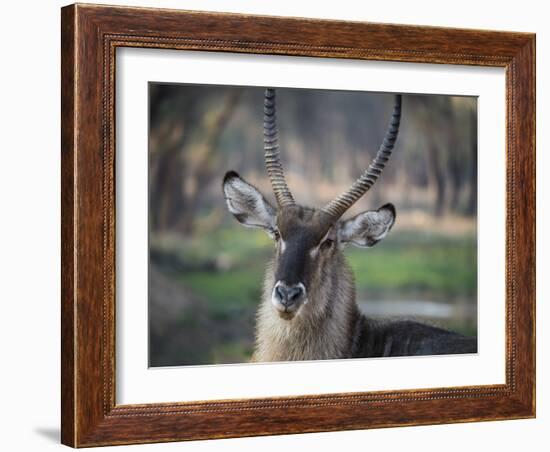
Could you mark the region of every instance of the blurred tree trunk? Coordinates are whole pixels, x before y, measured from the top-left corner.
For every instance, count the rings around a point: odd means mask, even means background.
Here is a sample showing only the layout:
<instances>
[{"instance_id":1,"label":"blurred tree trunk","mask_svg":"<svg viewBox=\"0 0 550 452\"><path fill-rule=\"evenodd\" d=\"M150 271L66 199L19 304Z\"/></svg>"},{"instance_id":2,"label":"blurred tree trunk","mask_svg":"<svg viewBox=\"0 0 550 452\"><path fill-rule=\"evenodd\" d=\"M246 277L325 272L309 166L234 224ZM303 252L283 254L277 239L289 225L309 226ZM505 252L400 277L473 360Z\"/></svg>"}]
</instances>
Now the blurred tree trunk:
<instances>
[{"instance_id":1,"label":"blurred tree trunk","mask_svg":"<svg viewBox=\"0 0 550 452\"><path fill-rule=\"evenodd\" d=\"M177 230L189 234L193 231L198 199L210 182L219 159L216 151L222 134L239 98L241 90L231 90L228 94L220 95L220 90L214 90L205 95L189 88L183 93L178 90L165 89L160 91L164 95L155 97L154 84L151 91L152 97L150 107L151 122L150 151L150 208L152 213L150 222L152 229L162 231ZM212 104L211 108L203 109L207 104ZM184 97L185 103L178 96Z\"/></svg>"},{"instance_id":2,"label":"blurred tree trunk","mask_svg":"<svg viewBox=\"0 0 550 452\"><path fill-rule=\"evenodd\" d=\"M446 102L445 111L447 136L446 138L448 150L448 169L450 190L449 205L449 209L454 212L459 211L460 195L462 184L462 176L461 172L464 164L464 157L461 153L461 148L460 144L461 138L457 132L456 127L457 118L453 113L450 102Z\"/></svg>"},{"instance_id":3,"label":"blurred tree trunk","mask_svg":"<svg viewBox=\"0 0 550 452\"><path fill-rule=\"evenodd\" d=\"M213 113L204 115L198 127L201 131L199 143L193 142L194 148L183 182L183 191L185 199L185 205L183 210L179 212L178 221L175 227L185 234L190 236L193 232L197 207L201 194L209 184L215 171L218 160L214 156L218 146L220 138L233 111L238 102L241 92L240 90L232 90L223 100L222 107Z\"/></svg>"},{"instance_id":4,"label":"blurred tree trunk","mask_svg":"<svg viewBox=\"0 0 550 452\"><path fill-rule=\"evenodd\" d=\"M449 209L454 212L458 211L460 207L460 194L462 186L461 169L460 155L457 150L452 150L450 154L449 165L450 191L449 205Z\"/></svg>"},{"instance_id":5,"label":"blurred tree trunk","mask_svg":"<svg viewBox=\"0 0 550 452\"><path fill-rule=\"evenodd\" d=\"M442 216L445 209L446 187L445 173L442 167L439 149L435 142L432 139L431 142L428 146L428 158L436 194L434 206L434 215L438 216Z\"/></svg>"},{"instance_id":6,"label":"blurred tree trunk","mask_svg":"<svg viewBox=\"0 0 550 452\"><path fill-rule=\"evenodd\" d=\"M470 188L466 211L467 215L475 215L477 210L477 182L478 184L477 175L478 170L477 159L477 145L478 141L477 134L477 111L475 110L469 112L470 136L469 150L471 155L470 174Z\"/></svg>"}]
</instances>

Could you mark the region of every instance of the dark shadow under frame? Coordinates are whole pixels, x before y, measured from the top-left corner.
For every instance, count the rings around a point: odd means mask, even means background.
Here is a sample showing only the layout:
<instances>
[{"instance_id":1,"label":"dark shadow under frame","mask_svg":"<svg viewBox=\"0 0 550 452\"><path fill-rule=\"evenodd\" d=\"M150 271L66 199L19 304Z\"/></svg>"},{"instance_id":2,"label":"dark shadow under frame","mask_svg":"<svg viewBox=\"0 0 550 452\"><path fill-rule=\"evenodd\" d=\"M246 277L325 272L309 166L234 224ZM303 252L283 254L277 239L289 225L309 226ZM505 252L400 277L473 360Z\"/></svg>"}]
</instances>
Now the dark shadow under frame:
<instances>
[{"instance_id":1,"label":"dark shadow under frame","mask_svg":"<svg viewBox=\"0 0 550 452\"><path fill-rule=\"evenodd\" d=\"M62 443L76 447L370 428L534 417L535 413L535 36L531 34L348 22L87 5L76 5L62 8L62 422ZM115 405L115 83L116 47L140 47L375 60L505 67L506 75L506 384L498 385L199 402L134 405Z\"/></svg>"}]
</instances>

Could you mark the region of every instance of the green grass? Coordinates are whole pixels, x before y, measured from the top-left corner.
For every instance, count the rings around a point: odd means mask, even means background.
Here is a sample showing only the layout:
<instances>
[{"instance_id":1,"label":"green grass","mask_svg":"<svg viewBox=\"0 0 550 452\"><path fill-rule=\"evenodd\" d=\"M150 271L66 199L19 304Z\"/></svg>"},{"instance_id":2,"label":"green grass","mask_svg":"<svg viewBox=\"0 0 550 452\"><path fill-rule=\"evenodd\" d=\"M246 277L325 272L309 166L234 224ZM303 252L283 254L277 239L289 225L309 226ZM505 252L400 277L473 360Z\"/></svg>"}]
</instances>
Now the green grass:
<instances>
[{"instance_id":1,"label":"green grass","mask_svg":"<svg viewBox=\"0 0 550 452\"><path fill-rule=\"evenodd\" d=\"M182 244L179 250L183 257L200 261L210 259L214 256L227 256L231 261L233 266L246 264L251 259L266 255L268 251L274 249L271 240L267 235L261 231L248 229L234 225L236 226L222 228L215 232L211 232L203 234L198 231L196 236Z\"/></svg>"},{"instance_id":2,"label":"green grass","mask_svg":"<svg viewBox=\"0 0 550 452\"><path fill-rule=\"evenodd\" d=\"M354 271L358 291L392 292L422 291L449 296L471 296L475 294L477 268L476 245L474 237L464 237L454 238L402 232L400 236L369 249L360 249L351 247L346 250L346 256Z\"/></svg>"},{"instance_id":3,"label":"green grass","mask_svg":"<svg viewBox=\"0 0 550 452\"><path fill-rule=\"evenodd\" d=\"M190 272L181 276L181 280L190 288L208 302L210 308L217 311L226 309L237 306L244 306L255 305L259 300L261 292L261 284L263 280L263 269L257 267L249 269L238 269L220 272Z\"/></svg>"}]
</instances>

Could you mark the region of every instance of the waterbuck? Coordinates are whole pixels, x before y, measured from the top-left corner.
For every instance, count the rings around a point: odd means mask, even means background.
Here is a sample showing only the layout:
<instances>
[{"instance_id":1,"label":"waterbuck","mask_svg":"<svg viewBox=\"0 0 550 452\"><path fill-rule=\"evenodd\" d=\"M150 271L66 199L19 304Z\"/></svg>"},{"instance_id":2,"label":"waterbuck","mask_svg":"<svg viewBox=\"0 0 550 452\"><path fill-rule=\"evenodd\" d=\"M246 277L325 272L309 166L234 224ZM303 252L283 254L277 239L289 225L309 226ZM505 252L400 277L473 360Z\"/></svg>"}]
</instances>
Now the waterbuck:
<instances>
[{"instance_id":1,"label":"waterbuck","mask_svg":"<svg viewBox=\"0 0 550 452\"><path fill-rule=\"evenodd\" d=\"M341 219L344 213L372 187L382 172L390 156L397 137L401 115L401 96L396 94L391 120L382 145L368 168L347 191L320 209L301 206L296 203L287 185L280 160L274 89L266 89L264 105L264 146L266 167L277 202L277 208L271 205L259 191L233 171L226 172L223 182L223 190L228 209L242 225L264 229L276 243L275 255L266 270L262 300L257 313L256 340L253 361L316 360L369 357L470 353L477 352L476 340L439 328L412 321L381 321L368 318L361 313L357 305L353 274L342 252L344 245L349 244L361 247L372 247L386 236L395 222L396 212L393 204L386 204L376 210L363 212L349 219Z\"/></svg>"}]
</instances>

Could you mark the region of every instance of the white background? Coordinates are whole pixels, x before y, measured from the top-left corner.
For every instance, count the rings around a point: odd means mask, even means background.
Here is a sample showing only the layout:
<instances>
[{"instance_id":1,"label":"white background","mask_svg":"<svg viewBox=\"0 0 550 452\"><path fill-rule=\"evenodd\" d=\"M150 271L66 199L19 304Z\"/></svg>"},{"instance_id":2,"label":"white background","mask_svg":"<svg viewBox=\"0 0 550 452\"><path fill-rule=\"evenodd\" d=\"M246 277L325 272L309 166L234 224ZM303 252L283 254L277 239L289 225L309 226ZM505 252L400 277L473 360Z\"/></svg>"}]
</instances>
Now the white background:
<instances>
[{"instance_id":1,"label":"white background","mask_svg":"<svg viewBox=\"0 0 550 452\"><path fill-rule=\"evenodd\" d=\"M0 224L1 249L0 272L2 285L1 314L2 371L0 377L1 449L12 451L24 450L39 451L62 449L58 444L60 343L59 338L60 247L59 234L60 199L59 118L59 9L63 2L25 1L3 4L1 92L1 147L0 186L2 213ZM549 309L543 298L548 289L549 279L541 276L538 280L537 327L538 416L536 420L512 421L345 432L124 447L115 450L256 451L315 449L320 450L374 450L441 451L496 450L500 452L522 450L542 451L548 448L547 436L550 426L548 381ZM341 0L337 2L257 1L162 1L118 0L118 4L149 5L180 8L372 21L525 31L537 32L537 105L550 105L550 64L550 33L547 29L548 15L544 10L544 2L532 0L514 1L469 1L451 2L394 0L390 2L363 2ZM549 252L549 239L543 232L550 229L550 215L542 207L549 204L550 180L541 176L549 169L548 141L549 133L541 126L550 122L549 114L537 108L538 150L538 275L548 274L548 265L544 255Z\"/></svg>"}]
</instances>

